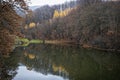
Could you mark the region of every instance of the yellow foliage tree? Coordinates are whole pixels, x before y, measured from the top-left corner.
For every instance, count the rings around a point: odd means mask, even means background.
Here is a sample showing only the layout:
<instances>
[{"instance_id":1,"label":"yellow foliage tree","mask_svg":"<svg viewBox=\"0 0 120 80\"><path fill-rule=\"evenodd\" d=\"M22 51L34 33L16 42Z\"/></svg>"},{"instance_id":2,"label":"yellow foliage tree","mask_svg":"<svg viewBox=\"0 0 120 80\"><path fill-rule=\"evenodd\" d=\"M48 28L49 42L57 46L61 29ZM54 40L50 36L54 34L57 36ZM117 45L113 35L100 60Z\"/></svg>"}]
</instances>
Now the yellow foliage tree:
<instances>
[{"instance_id":1,"label":"yellow foliage tree","mask_svg":"<svg viewBox=\"0 0 120 80\"><path fill-rule=\"evenodd\" d=\"M36 24L33 22L32 22L29 24L29 28L31 28L35 27Z\"/></svg>"},{"instance_id":2,"label":"yellow foliage tree","mask_svg":"<svg viewBox=\"0 0 120 80\"><path fill-rule=\"evenodd\" d=\"M64 17L69 14L72 9L73 8L69 9L66 9L62 11L59 11L55 10L54 13L53 18Z\"/></svg>"},{"instance_id":3,"label":"yellow foliage tree","mask_svg":"<svg viewBox=\"0 0 120 80\"><path fill-rule=\"evenodd\" d=\"M58 14L60 14L60 17L64 17L65 15L64 11L62 11Z\"/></svg>"},{"instance_id":4,"label":"yellow foliage tree","mask_svg":"<svg viewBox=\"0 0 120 80\"><path fill-rule=\"evenodd\" d=\"M58 18L60 15L58 11L56 9L54 12L53 18Z\"/></svg>"}]
</instances>

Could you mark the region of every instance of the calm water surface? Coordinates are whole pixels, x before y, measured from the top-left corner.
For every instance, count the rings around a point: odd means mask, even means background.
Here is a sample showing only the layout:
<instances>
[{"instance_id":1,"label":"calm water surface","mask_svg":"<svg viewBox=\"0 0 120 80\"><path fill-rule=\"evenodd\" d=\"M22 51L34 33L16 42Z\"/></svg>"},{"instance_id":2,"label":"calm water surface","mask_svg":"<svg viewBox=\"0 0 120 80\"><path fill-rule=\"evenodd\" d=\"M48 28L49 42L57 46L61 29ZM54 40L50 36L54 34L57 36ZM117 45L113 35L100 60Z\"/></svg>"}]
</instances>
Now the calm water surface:
<instances>
[{"instance_id":1,"label":"calm water surface","mask_svg":"<svg viewBox=\"0 0 120 80\"><path fill-rule=\"evenodd\" d=\"M16 48L14 52L9 56L11 57L4 57L0 56L1 57L0 60L1 60L0 65L0 80L120 80L120 55L119 53L115 53L105 52L88 49L84 49L77 46L50 45L36 44L32 44L26 47L20 47Z\"/></svg>"}]
</instances>

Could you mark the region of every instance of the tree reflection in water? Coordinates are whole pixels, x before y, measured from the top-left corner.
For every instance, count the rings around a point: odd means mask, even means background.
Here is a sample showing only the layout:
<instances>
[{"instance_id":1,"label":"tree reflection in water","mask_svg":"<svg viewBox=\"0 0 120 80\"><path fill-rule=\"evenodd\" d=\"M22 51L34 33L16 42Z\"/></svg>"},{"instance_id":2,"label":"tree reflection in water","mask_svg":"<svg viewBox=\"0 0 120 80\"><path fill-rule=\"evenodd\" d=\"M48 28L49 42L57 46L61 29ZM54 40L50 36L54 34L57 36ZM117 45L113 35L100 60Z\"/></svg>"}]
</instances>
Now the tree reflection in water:
<instances>
[{"instance_id":1,"label":"tree reflection in water","mask_svg":"<svg viewBox=\"0 0 120 80\"><path fill-rule=\"evenodd\" d=\"M21 64L26 66L28 70L30 70L47 75L48 74L58 75L64 78L64 79L75 80L113 80L118 80L120 79L119 75L120 69L120 55L116 53L112 53L104 52L93 50L89 50L77 47L78 46L68 46L52 45L36 44L32 44L27 47L21 47L17 48L14 54L14 58L12 59L12 56L10 59L13 60L14 64L13 66L12 60L8 65L12 65L10 66L12 67L6 70L16 70L17 66L18 63L22 63ZM9 59L7 60L10 61ZM18 56L19 54L19 58ZM16 56L18 57L15 57Z\"/></svg>"},{"instance_id":2,"label":"tree reflection in water","mask_svg":"<svg viewBox=\"0 0 120 80\"><path fill-rule=\"evenodd\" d=\"M18 66L19 58L20 55L18 54L11 53L10 56L6 55L8 56L4 55L5 56L1 55L0 56L0 80L12 80L13 77L17 74L16 70Z\"/></svg>"}]
</instances>

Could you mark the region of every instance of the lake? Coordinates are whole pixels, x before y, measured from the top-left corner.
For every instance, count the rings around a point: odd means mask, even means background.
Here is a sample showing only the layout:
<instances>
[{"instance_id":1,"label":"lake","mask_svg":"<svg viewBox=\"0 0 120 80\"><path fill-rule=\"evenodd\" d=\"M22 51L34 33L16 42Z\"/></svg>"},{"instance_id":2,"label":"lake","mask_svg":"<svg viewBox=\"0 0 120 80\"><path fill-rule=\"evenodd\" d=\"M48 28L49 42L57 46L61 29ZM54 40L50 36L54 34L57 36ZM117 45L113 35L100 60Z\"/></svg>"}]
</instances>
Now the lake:
<instances>
[{"instance_id":1,"label":"lake","mask_svg":"<svg viewBox=\"0 0 120 80\"><path fill-rule=\"evenodd\" d=\"M0 56L1 57L0 68L0 80L120 80L120 55L119 53L111 52L107 52L99 51L91 49L85 49L75 45L59 45L41 44L30 44L29 46L25 47L18 47L13 51L9 57L4 57Z\"/></svg>"}]
</instances>

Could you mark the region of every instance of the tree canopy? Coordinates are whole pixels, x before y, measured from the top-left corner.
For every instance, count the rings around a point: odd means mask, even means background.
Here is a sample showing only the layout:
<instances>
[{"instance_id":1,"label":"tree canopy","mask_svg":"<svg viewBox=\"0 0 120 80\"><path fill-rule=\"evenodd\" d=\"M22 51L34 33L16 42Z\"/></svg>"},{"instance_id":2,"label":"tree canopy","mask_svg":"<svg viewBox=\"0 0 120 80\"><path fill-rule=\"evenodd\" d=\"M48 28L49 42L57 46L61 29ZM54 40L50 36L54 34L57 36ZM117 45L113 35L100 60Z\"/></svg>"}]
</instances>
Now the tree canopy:
<instances>
[{"instance_id":1,"label":"tree canopy","mask_svg":"<svg viewBox=\"0 0 120 80\"><path fill-rule=\"evenodd\" d=\"M15 36L18 35L20 36L19 29L20 31L21 22L22 18L16 13L16 9L20 8L18 9L23 10L27 10L27 6L25 1L23 0L0 0L0 53L2 53L2 54L10 52L12 49L11 47L14 42Z\"/></svg>"}]
</instances>

